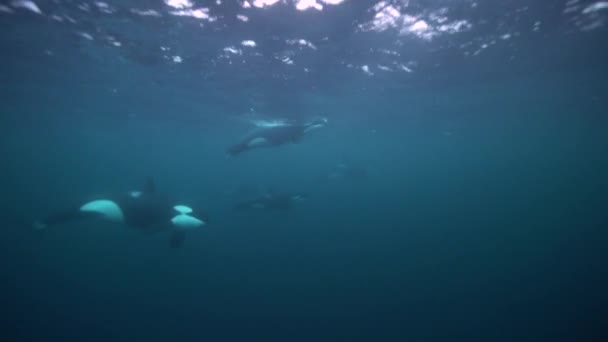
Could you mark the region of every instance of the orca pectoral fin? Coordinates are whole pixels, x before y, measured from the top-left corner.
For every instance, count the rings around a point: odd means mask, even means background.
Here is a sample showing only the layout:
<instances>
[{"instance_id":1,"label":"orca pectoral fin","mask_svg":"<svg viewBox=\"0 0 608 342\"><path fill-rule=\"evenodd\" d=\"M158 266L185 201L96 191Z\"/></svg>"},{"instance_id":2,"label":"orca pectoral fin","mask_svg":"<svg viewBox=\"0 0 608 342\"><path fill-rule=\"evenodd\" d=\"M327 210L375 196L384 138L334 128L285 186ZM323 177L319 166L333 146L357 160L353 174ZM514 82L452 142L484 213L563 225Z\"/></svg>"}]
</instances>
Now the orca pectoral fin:
<instances>
[{"instance_id":1,"label":"orca pectoral fin","mask_svg":"<svg viewBox=\"0 0 608 342\"><path fill-rule=\"evenodd\" d=\"M0 221L3 225L3 227L9 227L12 229L20 229L37 230L36 224L40 221L34 221L32 222L31 218L26 215L19 213L2 213L0 216Z\"/></svg>"},{"instance_id":2,"label":"orca pectoral fin","mask_svg":"<svg viewBox=\"0 0 608 342\"><path fill-rule=\"evenodd\" d=\"M182 230L173 230L170 237L169 244L170 248L178 248L182 246L185 240L186 234L186 232Z\"/></svg>"}]
</instances>

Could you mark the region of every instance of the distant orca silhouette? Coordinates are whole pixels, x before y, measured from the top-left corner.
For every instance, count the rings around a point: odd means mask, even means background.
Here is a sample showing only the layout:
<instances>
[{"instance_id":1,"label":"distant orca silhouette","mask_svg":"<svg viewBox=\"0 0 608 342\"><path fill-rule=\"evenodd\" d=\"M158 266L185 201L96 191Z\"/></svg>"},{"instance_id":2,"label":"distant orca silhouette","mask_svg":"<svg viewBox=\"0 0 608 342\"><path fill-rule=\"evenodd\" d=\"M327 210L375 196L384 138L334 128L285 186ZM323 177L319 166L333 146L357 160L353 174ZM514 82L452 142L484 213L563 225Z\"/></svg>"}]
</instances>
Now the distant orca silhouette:
<instances>
[{"instance_id":1,"label":"distant orca silhouette","mask_svg":"<svg viewBox=\"0 0 608 342\"><path fill-rule=\"evenodd\" d=\"M260 210L267 211L284 211L292 209L295 203L305 200L308 196L303 193L282 193L268 192L253 199L242 201L235 205L234 209L238 211Z\"/></svg>"},{"instance_id":2,"label":"distant orca silhouette","mask_svg":"<svg viewBox=\"0 0 608 342\"><path fill-rule=\"evenodd\" d=\"M172 201L168 196L157 192L154 182L150 177L141 191L133 191L112 196L99 198L61 211L54 212L45 218L34 222L35 229L43 229L65 223L80 220L102 220L120 223L146 233L154 233L166 231L171 233L169 244L172 248L179 247L183 244L186 230L196 229L206 225L207 220L200 213L196 213L191 207Z\"/></svg>"},{"instance_id":3,"label":"distant orca silhouette","mask_svg":"<svg viewBox=\"0 0 608 342\"><path fill-rule=\"evenodd\" d=\"M356 165L346 162L340 162L331 167L327 172L320 175L316 178L316 183L322 183L329 182L335 180L341 180L364 181L369 177L367 169L361 166Z\"/></svg>"},{"instance_id":4,"label":"distant orca silhouette","mask_svg":"<svg viewBox=\"0 0 608 342\"><path fill-rule=\"evenodd\" d=\"M305 124L285 124L276 126L259 128L250 133L238 143L229 147L227 151L229 155L234 156L253 149L267 147L275 147L290 143L298 143L306 134L315 129L323 127L327 124L327 119L321 118Z\"/></svg>"}]
</instances>

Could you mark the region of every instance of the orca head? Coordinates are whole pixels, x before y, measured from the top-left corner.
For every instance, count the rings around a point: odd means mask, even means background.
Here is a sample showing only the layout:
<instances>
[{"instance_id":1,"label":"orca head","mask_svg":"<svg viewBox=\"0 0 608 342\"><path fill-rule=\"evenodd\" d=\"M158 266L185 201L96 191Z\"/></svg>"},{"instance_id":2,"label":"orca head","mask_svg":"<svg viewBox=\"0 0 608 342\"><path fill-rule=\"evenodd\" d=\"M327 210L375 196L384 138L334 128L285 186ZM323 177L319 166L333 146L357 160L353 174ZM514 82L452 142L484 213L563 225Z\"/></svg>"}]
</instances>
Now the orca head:
<instances>
[{"instance_id":1,"label":"orca head","mask_svg":"<svg viewBox=\"0 0 608 342\"><path fill-rule=\"evenodd\" d=\"M175 215L171 218L171 222L175 228L187 230L200 228L207 224L207 219L202 217L202 215L197 215L200 217L197 217L192 208L188 206L179 204L173 207Z\"/></svg>"}]
</instances>

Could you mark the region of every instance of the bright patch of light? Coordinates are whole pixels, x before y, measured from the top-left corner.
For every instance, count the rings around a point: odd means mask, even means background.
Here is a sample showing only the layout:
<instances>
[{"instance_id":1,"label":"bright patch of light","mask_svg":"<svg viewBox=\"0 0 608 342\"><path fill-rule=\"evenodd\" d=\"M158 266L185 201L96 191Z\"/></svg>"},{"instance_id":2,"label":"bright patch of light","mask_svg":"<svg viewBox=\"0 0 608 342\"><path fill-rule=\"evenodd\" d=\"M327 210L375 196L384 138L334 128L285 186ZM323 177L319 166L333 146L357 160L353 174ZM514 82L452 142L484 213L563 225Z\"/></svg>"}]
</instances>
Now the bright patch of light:
<instances>
[{"instance_id":1,"label":"bright patch of light","mask_svg":"<svg viewBox=\"0 0 608 342\"><path fill-rule=\"evenodd\" d=\"M508 34L504 34L500 37L502 40L506 40L511 38L511 34L510 34L506 33Z\"/></svg>"},{"instance_id":2,"label":"bright patch of light","mask_svg":"<svg viewBox=\"0 0 608 342\"><path fill-rule=\"evenodd\" d=\"M583 9L582 13L584 14L588 14L605 9L608 9L608 1L599 1L588 6Z\"/></svg>"},{"instance_id":3,"label":"bright patch of light","mask_svg":"<svg viewBox=\"0 0 608 342\"><path fill-rule=\"evenodd\" d=\"M456 21L451 23L439 26L438 29L440 31L450 33L456 33L461 32L467 30L471 28L471 24L468 21L464 20L459 20L461 21Z\"/></svg>"},{"instance_id":4,"label":"bright patch of light","mask_svg":"<svg viewBox=\"0 0 608 342\"><path fill-rule=\"evenodd\" d=\"M414 25L413 24L410 28L411 31L425 31L429 29L429 25L423 20L419 20L421 21L417 21Z\"/></svg>"},{"instance_id":5,"label":"bright patch of light","mask_svg":"<svg viewBox=\"0 0 608 342\"><path fill-rule=\"evenodd\" d=\"M142 16L146 16L161 17L161 14L158 12L154 10L150 9L145 10L137 9L131 9L130 11L135 14Z\"/></svg>"},{"instance_id":6,"label":"bright patch of light","mask_svg":"<svg viewBox=\"0 0 608 342\"><path fill-rule=\"evenodd\" d=\"M237 14L237 19L242 21L245 22L246 22L250 19L247 16L239 14L238 16Z\"/></svg>"},{"instance_id":7,"label":"bright patch of light","mask_svg":"<svg viewBox=\"0 0 608 342\"><path fill-rule=\"evenodd\" d=\"M414 71L410 68L402 64L399 64L398 66L401 70L406 72L409 73L413 72Z\"/></svg>"},{"instance_id":8,"label":"bright patch of light","mask_svg":"<svg viewBox=\"0 0 608 342\"><path fill-rule=\"evenodd\" d=\"M251 40L245 40L241 42L241 45L249 47L255 47L256 45L255 41Z\"/></svg>"},{"instance_id":9,"label":"bright patch of light","mask_svg":"<svg viewBox=\"0 0 608 342\"><path fill-rule=\"evenodd\" d=\"M183 60L180 56L176 55L177 56L172 56L172 61L175 63L181 63Z\"/></svg>"},{"instance_id":10,"label":"bright patch of light","mask_svg":"<svg viewBox=\"0 0 608 342\"><path fill-rule=\"evenodd\" d=\"M108 41L108 42L117 47L119 47L123 45L120 42L116 41L115 37L111 36L107 36L106 38Z\"/></svg>"},{"instance_id":11,"label":"bright patch of light","mask_svg":"<svg viewBox=\"0 0 608 342\"><path fill-rule=\"evenodd\" d=\"M358 27L364 31L371 31L382 32L391 29L397 29L401 35L413 35L419 38L429 40L441 34L447 33L449 34L462 32L471 28L471 24L467 20L462 20L450 22L447 16L448 8L440 8L426 15L419 15L415 16L402 12L409 4L408 0L400 1L379 1L373 8L375 14L372 20Z\"/></svg>"},{"instance_id":12,"label":"bright patch of light","mask_svg":"<svg viewBox=\"0 0 608 342\"><path fill-rule=\"evenodd\" d=\"M244 1L242 5L244 9L245 8L250 8L251 6L251 5L248 1Z\"/></svg>"},{"instance_id":13,"label":"bright patch of light","mask_svg":"<svg viewBox=\"0 0 608 342\"><path fill-rule=\"evenodd\" d=\"M377 68L380 70L389 72L393 70L390 67L382 65L377 65Z\"/></svg>"},{"instance_id":14,"label":"bright patch of light","mask_svg":"<svg viewBox=\"0 0 608 342\"><path fill-rule=\"evenodd\" d=\"M337 5L345 1L346 0L321 0L323 3L331 5Z\"/></svg>"},{"instance_id":15,"label":"bright patch of light","mask_svg":"<svg viewBox=\"0 0 608 342\"><path fill-rule=\"evenodd\" d=\"M256 7L261 8L274 5L278 2L280 1L278 0L254 0L252 4ZM244 7L246 7L247 2L245 2L243 6Z\"/></svg>"},{"instance_id":16,"label":"bright patch of light","mask_svg":"<svg viewBox=\"0 0 608 342\"><path fill-rule=\"evenodd\" d=\"M111 14L115 12L115 10L106 3L105 2L97 1L95 4L100 12L108 14Z\"/></svg>"},{"instance_id":17,"label":"bright patch of light","mask_svg":"<svg viewBox=\"0 0 608 342\"><path fill-rule=\"evenodd\" d=\"M396 27L401 14L398 9L391 5L386 5L385 1L381 1L373 8L378 11L375 16L371 24L372 26L372 30L379 31L384 31L392 27Z\"/></svg>"},{"instance_id":18,"label":"bright patch of light","mask_svg":"<svg viewBox=\"0 0 608 342\"><path fill-rule=\"evenodd\" d=\"M78 35L88 40L94 40L93 36L86 32L78 32Z\"/></svg>"},{"instance_id":19,"label":"bright patch of light","mask_svg":"<svg viewBox=\"0 0 608 342\"><path fill-rule=\"evenodd\" d=\"M370 70L369 66L367 65L363 65L361 68L362 71L368 75L373 75L373 74Z\"/></svg>"},{"instance_id":20,"label":"bright patch of light","mask_svg":"<svg viewBox=\"0 0 608 342\"><path fill-rule=\"evenodd\" d=\"M240 49L236 49L235 47L230 46L225 48L224 47L223 51L229 53L235 54L239 54L240 55L242 53Z\"/></svg>"},{"instance_id":21,"label":"bright patch of light","mask_svg":"<svg viewBox=\"0 0 608 342\"><path fill-rule=\"evenodd\" d=\"M192 8L193 4L190 0L165 0L165 4L168 6L178 9Z\"/></svg>"},{"instance_id":22,"label":"bright patch of light","mask_svg":"<svg viewBox=\"0 0 608 342\"><path fill-rule=\"evenodd\" d=\"M422 20L418 20L412 25L408 27L401 31L403 33L411 33L421 38L429 40L435 36L435 33L433 29L426 21Z\"/></svg>"},{"instance_id":23,"label":"bright patch of light","mask_svg":"<svg viewBox=\"0 0 608 342\"><path fill-rule=\"evenodd\" d=\"M323 5L319 3L315 0L297 0L296 7L296 9L302 11L306 10L310 8L314 8L318 10L322 10L323 9Z\"/></svg>"},{"instance_id":24,"label":"bright patch of light","mask_svg":"<svg viewBox=\"0 0 608 342\"><path fill-rule=\"evenodd\" d=\"M178 16L183 16L192 17L198 19L208 19L211 21L215 20L209 16L207 8L200 8L198 9L190 9L175 11L169 12L173 15Z\"/></svg>"},{"instance_id":25,"label":"bright patch of light","mask_svg":"<svg viewBox=\"0 0 608 342\"><path fill-rule=\"evenodd\" d=\"M301 45L307 46L313 49L316 49L316 47L310 42L306 40L302 39L301 39L297 42Z\"/></svg>"},{"instance_id":26,"label":"bright patch of light","mask_svg":"<svg viewBox=\"0 0 608 342\"><path fill-rule=\"evenodd\" d=\"M290 40L287 40L286 42L291 45L299 44L299 45L308 47L314 50L316 50L317 49L315 45L311 43L311 42L304 39L294 39Z\"/></svg>"},{"instance_id":27,"label":"bright patch of light","mask_svg":"<svg viewBox=\"0 0 608 342\"><path fill-rule=\"evenodd\" d=\"M398 56L401 55L397 52L392 50L384 49L379 49L378 51L385 54L390 55Z\"/></svg>"},{"instance_id":28,"label":"bright patch of light","mask_svg":"<svg viewBox=\"0 0 608 342\"><path fill-rule=\"evenodd\" d=\"M38 6L33 1L27 0L17 0L11 2L11 5L16 8L20 8L28 10L38 14L42 14L42 13Z\"/></svg>"},{"instance_id":29,"label":"bright patch of light","mask_svg":"<svg viewBox=\"0 0 608 342\"><path fill-rule=\"evenodd\" d=\"M278 119L276 120L253 120L252 123L257 127L265 128L276 127L288 126L289 125L286 119Z\"/></svg>"}]
</instances>

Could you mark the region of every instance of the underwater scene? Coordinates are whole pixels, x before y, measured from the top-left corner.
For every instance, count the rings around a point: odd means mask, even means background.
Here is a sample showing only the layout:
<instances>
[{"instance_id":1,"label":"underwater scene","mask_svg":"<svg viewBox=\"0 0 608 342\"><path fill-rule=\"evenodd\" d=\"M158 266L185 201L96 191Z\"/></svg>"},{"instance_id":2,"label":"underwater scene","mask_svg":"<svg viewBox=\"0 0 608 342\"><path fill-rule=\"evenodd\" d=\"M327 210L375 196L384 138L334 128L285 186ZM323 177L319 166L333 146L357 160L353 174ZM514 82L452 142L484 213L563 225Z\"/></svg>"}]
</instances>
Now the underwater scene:
<instances>
[{"instance_id":1,"label":"underwater scene","mask_svg":"<svg viewBox=\"0 0 608 342\"><path fill-rule=\"evenodd\" d=\"M12 341L608 341L608 1L587 0L0 0L0 260L1 340Z\"/></svg>"}]
</instances>

